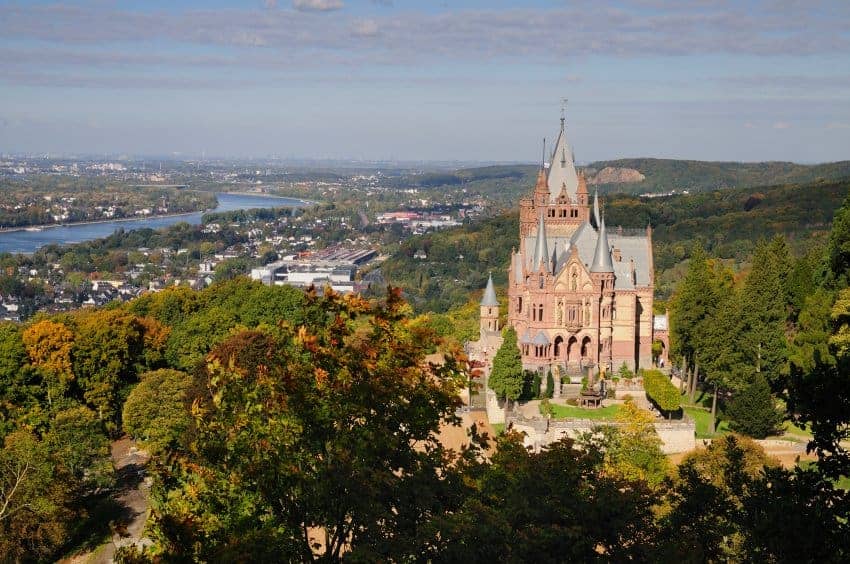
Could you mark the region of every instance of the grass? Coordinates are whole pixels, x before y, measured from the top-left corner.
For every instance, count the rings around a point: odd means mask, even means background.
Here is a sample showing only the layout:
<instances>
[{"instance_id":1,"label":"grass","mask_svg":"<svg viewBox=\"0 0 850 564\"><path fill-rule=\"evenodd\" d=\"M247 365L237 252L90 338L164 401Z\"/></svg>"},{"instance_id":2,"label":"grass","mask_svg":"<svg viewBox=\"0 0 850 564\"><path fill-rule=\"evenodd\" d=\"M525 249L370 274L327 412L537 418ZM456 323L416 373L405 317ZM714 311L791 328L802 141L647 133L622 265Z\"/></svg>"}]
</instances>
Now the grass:
<instances>
[{"instance_id":1,"label":"grass","mask_svg":"<svg viewBox=\"0 0 850 564\"><path fill-rule=\"evenodd\" d=\"M594 409L586 409L573 406L556 405L552 405L554 413L553 418L573 418L582 419L605 420L610 420L614 418L620 409L620 405L615 405Z\"/></svg>"},{"instance_id":2,"label":"grass","mask_svg":"<svg viewBox=\"0 0 850 564\"><path fill-rule=\"evenodd\" d=\"M503 434L505 429L505 423L494 423L490 425L493 430L494 435L497 437Z\"/></svg>"},{"instance_id":3,"label":"grass","mask_svg":"<svg viewBox=\"0 0 850 564\"><path fill-rule=\"evenodd\" d=\"M686 392L681 394L681 406L697 407L701 407L706 409L710 409L713 396L712 394L704 390L697 390L694 403L690 402L689 394Z\"/></svg>"},{"instance_id":4,"label":"grass","mask_svg":"<svg viewBox=\"0 0 850 564\"><path fill-rule=\"evenodd\" d=\"M790 421L785 421L783 424L783 428L786 434L796 438L809 439L813 438L811 432L803 429L797 426Z\"/></svg>"},{"instance_id":5,"label":"grass","mask_svg":"<svg viewBox=\"0 0 850 564\"><path fill-rule=\"evenodd\" d=\"M697 438L711 438L728 433L730 431L728 421L720 420L717 426L716 433L712 434L709 433L711 418L710 412L700 408L691 406L684 406L683 411L694 420L696 425L696 434Z\"/></svg>"}]
</instances>

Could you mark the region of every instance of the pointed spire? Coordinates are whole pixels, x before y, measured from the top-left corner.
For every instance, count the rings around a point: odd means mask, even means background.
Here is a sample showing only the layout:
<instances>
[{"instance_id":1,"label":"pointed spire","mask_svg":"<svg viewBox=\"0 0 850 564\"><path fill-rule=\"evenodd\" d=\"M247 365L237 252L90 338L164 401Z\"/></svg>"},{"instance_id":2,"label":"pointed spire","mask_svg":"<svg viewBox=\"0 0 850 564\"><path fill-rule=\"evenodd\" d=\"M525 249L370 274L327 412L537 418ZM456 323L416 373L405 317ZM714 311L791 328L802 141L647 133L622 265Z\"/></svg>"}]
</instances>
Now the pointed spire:
<instances>
[{"instance_id":1,"label":"pointed spire","mask_svg":"<svg viewBox=\"0 0 850 564\"><path fill-rule=\"evenodd\" d=\"M558 261L558 245L556 240L552 253L551 258L551 273L554 275L556 272Z\"/></svg>"},{"instance_id":2,"label":"pointed spire","mask_svg":"<svg viewBox=\"0 0 850 564\"><path fill-rule=\"evenodd\" d=\"M498 307L499 303L496 295L492 278L492 274L489 274L488 280L486 288L482 299L479 306L490 307Z\"/></svg>"},{"instance_id":3,"label":"pointed spire","mask_svg":"<svg viewBox=\"0 0 850 564\"><path fill-rule=\"evenodd\" d=\"M598 190L597 188L594 194L593 207L593 218L595 223L595 227L599 230L600 224L600 217L598 197Z\"/></svg>"},{"instance_id":4,"label":"pointed spire","mask_svg":"<svg viewBox=\"0 0 850 564\"><path fill-rule=\"evenodd\" d=\"M536 239L532 265L532 270L535 270L542 266L546 270L546 263L549 259L548 247L548 243L546 235L545 224L543 213L542 210L539 217L539 222Z\"/></svg>"},{"instance_id":5,"label":"pointed spire","mask_svg":"<svg viewBox=\"0 0 850 564\"><path fill-rule=\"evenodd\" d=\"M592 265L590 269L590 273L613 273L614 269L604 220L604 216L601 220L597 242Z\"/></svg>"},{"instance_id":6,"label":"pointed spire","mask_svg":"<svg viewBox=\"0 0 850 564\"><path fill-rule=\"evenodd\" d=\"M563 183L566 187L567 194L572 198L575 197L578 186L578 179L573 157L573 153L566 138L565 119L562 114L560 131L555 144L548 172L548 183L550 195L550 201L554 201L560 192Z\"/></svg>"}]
</instances>

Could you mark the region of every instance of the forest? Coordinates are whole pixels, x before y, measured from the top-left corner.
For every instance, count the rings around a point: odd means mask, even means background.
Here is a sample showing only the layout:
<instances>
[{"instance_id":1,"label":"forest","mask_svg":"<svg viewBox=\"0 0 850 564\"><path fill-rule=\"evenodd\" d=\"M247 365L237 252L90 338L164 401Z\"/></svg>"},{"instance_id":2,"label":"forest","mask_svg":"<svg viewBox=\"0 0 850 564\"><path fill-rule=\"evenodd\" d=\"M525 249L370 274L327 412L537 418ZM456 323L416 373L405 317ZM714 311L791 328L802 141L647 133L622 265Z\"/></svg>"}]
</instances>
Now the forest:
<instances>
[{"instance_id":1,"label":"forest","mask_svg":"<svg viewBox=\"0 0 850 564\"><path fill-rule=\"evenodd\" d=\"M699 161L671 159L635 158L592 162L578 168L592 173L607 167L634 169L643 174L645 179L639 182L601 184L590 188L599 188L601 194L656 194L685 191L690 193L707 192L761 186L798 185L835 182L850 177L850 161L807 165L788 162L760 162L752 163ZM416 188L438 192L462 187L470 194L477 193L487 197L490 203L498 208L509 209L515 206L518 199L528 193L533 186L539 165L516 164L489 166L461 169L454 171L427 173L411 173L387 177L384 183L395 188Z\"/></svg>"},{"instance_id":2,"label":"forest","mask_svg":"<svg viewBox=\"0 0 850 564\"><path fill-rule=\"evenodd\" d=\"M744 188L656 198L644 198L620 194L603 197L602 202L607 224L613 229L652 226L656 279L656 296L663 304L683 275L685 265L695 244L699 244L712 257L726 260L735 272L746 267L759 237L783 236L794 255L801 255L823 243L828 235L834 210L840 207L850 188L850 180ZM505 285L510 252L518 244L517 213L512 212L444 231L417 236L401 243L400 249L381 266L382 273L389 282L403 288L416 310L442 313L461 306L484 287L489 271L497 285ZM413 257L419 249L428 254L425 260Z\"/></svg>"},{"instance_id":3,"label":"forest","mask_svg":"<svg viewBox=\"0 0 850 564\"><path fill-rule=\"evenodd\" d=\"M696 388L717 398L713 413L736 420L735 430L674 464L661 454L659 440L643 411L625 407L619 431L604 427L577 440L565 439L537 452L528 451L513 431L492 438L473 427L467 444L457 451L438 441L439 430L458 423L459 392L474 376L459 346L436 335L430 315L417 315L393 287L382 300L263 286L240 277L200 291L175 288L109 307L35 318L23 325L0 324L0 552L13 560L50 561L109 539L108 502L116 477L107 455L110 442L126 432L152 453L151 507L146 530L152 546L119 550L120 562L287 560L360 561L526 561L841 562L850 557L850 496L836 483L850 474L850 455L847 451L850 353L850 201L839 210L825 246L793 259L782 236L758 243L747 275L738 276L696 246L670 306L676 354ZM815 463L784 469L745 434L756 437L785 419L810 432Z\"/></svg>"}]
</instances>

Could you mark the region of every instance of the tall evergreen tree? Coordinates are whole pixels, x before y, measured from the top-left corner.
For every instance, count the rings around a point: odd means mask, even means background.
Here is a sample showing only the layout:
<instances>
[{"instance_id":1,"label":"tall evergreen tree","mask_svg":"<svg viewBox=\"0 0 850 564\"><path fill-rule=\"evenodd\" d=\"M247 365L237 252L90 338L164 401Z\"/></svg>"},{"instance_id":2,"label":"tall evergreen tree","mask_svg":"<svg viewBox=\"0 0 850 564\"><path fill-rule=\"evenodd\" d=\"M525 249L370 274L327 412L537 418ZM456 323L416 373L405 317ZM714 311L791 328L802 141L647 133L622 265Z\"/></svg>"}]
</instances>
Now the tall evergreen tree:
<instances>
[{"instance_id":1,"label":"tall evergreen tree","mask_svg":"<svg viewBox=\"0 0 850 564\"><path fill-rule=\"evenodd\" d=\"M835 214L826 253L826 258L821 278L825 286L835 289L839 289L848 286L848 273L850 273L850 198L848 198Z\"/></svg>"},{"instance_id":2,"label":"tall evergreen tree","mask_svg":"<svg viewBox=\"0 0 850 564\"><path fill-rule=\"evenodd\" d=\"M788 267L787 248L785 255L781 257L781 250L784 244L768 243L761 242L757 246L753 257L751 270L746 279L741 301L741 313L744 323L739 345L743 350L749 364L753 366L755 371L763 374L776 390L784 388L784 374L786 374L787 344L785 333L787 318L785 281L788 275Z\"/></svg>"},{"instance_id":3,"label":"tall evergreen tree","mask_svg":"<svg viewBox=\"0 0 850 564\"><path fill-rule=\"evenodd\" d=\"M489 386L496 394L498 398L505 401L505 411L507 412L509 402L517 400L521 396L523 385L523 372L521 358L521 354L517 345L517 336L515 330L509 326L503 333L503 342L494 358L492 368L488 382Z\"/></svg>"},{"instance_id":4,"label":"tall evergreen tree","mask_svg":"<svg viewBox=\"0 0 850 564\"><path fill-rule=\"evenodd\" d=\"M710 318L717 306L717 294L714 279L714 274L705 252L700 245L696 245L692 251L686 275L678 286L671 304L670 319L673 353L685 357L692 364L703 344L702 338L706 321Z\"/></svg>"},{"instance_id":5,"label":"tall evergreen tree","mask_svg":"<svg viewBox=\"0 0 850 564\"><path fill-rule=\"evenodd\" d=\"M756 372L746 387L735 395L725 412L731 420L731 425L734 430L757 439L763 439L777 430L782 419L782 413L777 410L776 404L767 381L762 374Z\"/></svg>"}]
</instances>

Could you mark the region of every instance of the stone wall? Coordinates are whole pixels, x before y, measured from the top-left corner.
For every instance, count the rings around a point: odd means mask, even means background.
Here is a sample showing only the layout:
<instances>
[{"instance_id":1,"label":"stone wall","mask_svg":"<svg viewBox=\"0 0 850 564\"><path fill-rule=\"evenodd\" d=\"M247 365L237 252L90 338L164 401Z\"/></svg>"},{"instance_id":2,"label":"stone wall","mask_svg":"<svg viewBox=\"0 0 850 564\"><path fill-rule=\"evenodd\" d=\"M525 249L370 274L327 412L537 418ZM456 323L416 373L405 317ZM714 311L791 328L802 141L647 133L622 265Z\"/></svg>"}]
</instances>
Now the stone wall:
<instances>
[{"instance_id":1,"label":"stone wall","mask_svg":"<svg viewBox=\"0 0 850 564\"><path fill-rule=\"evenodd\" d=\"M599 425L617 425L617 422L582 419L551 419L540 417L528 418L511 412L508 417L508 422L514 430L525 433L524 444L536 451L545 446L566 437L575 438ZM695 433L695 424L693 420L658 421L654 423L657 432L662 441L662 451L666 454L687 452L696 448Z\"/></svg>"},{"instance_id":2,"label":"stone wall","mask_svg":"<svg viewBox=\"0 0 850 564\"><path fill-rule=\"evenodd\" d=\"M485 392L486 396L486 410L488 418L490 424L498 424L505 423L504 408L502 403L498 400L494 391L487 387Z\"/></svg>"}]
</instances>

